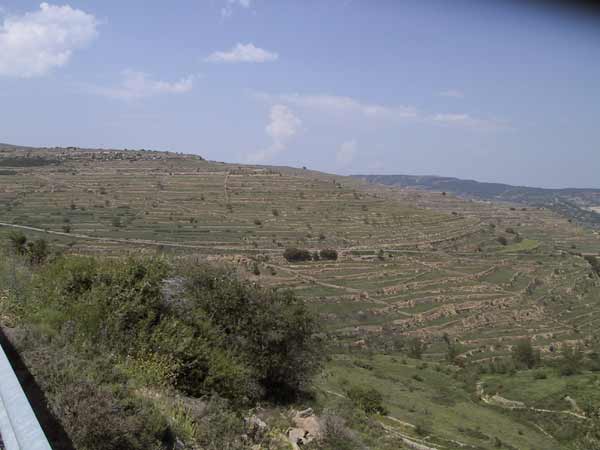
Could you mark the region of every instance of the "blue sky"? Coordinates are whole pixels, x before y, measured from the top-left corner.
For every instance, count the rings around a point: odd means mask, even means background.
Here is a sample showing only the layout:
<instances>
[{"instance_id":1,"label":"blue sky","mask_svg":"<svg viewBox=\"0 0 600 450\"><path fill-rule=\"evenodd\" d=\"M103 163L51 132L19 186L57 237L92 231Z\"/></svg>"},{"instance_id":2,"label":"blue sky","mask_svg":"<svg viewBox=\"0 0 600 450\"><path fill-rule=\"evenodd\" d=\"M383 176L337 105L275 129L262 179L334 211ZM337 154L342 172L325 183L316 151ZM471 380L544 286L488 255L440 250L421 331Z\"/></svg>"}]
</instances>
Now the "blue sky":
<instances>
[{"instance_id":1,"label":"blue sky","mask_svg":"<svg viewBox=\"0 0 600 450\"><path fill-rule=\"evenodd\" d=\"M535 3L525 7L511 1L236 0L120 1L115 0L46 2L22 0L0 0L0 142L30 145L160 149L196 153L213 160L303 166L338 173L385 173L434 174L546 187L600 187L600 29L597 19Z\"/></svg>"}]
</instances>

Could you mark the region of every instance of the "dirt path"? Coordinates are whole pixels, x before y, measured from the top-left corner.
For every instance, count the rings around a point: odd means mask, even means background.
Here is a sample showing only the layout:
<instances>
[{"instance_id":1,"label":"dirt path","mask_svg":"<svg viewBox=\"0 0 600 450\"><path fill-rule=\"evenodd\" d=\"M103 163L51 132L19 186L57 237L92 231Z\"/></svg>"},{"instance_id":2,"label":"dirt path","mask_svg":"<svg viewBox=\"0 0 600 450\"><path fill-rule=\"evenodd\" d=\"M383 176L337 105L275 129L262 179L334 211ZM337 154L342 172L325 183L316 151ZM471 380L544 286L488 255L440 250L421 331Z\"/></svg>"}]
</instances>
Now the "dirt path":
<instances>
[{"instance_id":1,"label":"dirt path","mask_svg":"<svg viewBox=\"0 0 600 450\"><path fill-rule=\"evenodd\" d=\"M295 270L290 268L273 264L265 264L265 266L288 273L293 275L297 278L315 284L325 287L333 288L346 291L347 293L354 294L360 294L362 291L358 289L351 288L330 283L323 282L312 276L299 273Z\"/></svg>"},{"instance_id":2,"label":"dirt path","mask_svg":"<svg viewBox=\"0 0 600 450\"><path fill-rule=\"evenodd\" d=\"M441 450L445 447L437 446L439 447L431 447L427 441L423 439L419 439L403 433L399 431L395 428L380 421L379 421L383 428L389 433L399 438L403 443L407 447L414 450ZM392 416L386 415L385 418L408 428L415 429L416 426ZM468 444L452 440L447 440L447 441L460 447L470 448L471 446ZM325 389L321 389L325 392L331 395L341 398L347 398L342 394Z\"/></svg>"},{"instance_id":3,"label":"dirt path","mask_svg":"<svg viewBox=\"0 0 600 450\"><path fill-rule=\"evenodd\" d=\"M108 243L122 243L140 245L160 246L176 248L197 249L231 249L231 247L225 247L209 245L192 245L148 240L136 239L112 238L92 236L74 233L68 233L43 229L29 226L4 223L0 222L0 227L6 227L31 231L60 236L71 238L75 238L87 240L91 240Z\"/></svg>"},{"instance_id":4,"label":"dirt path","mask_svg":"<svg viewBox=\"0 0 600 450\"><path fill-rule=\"evenodd\" d=\"M554 410L531 407L524 404L523 402L511 400L505 398L497 395L491 396L485 393L483 387L483 382L477 382L477 393L484 403L508 409L527 409L531 411L537 412L558 414L569 415L584 420L589 420L589 418L581 414L576 413L572 411L562 410Z\"/></svg>"}]
</instances>

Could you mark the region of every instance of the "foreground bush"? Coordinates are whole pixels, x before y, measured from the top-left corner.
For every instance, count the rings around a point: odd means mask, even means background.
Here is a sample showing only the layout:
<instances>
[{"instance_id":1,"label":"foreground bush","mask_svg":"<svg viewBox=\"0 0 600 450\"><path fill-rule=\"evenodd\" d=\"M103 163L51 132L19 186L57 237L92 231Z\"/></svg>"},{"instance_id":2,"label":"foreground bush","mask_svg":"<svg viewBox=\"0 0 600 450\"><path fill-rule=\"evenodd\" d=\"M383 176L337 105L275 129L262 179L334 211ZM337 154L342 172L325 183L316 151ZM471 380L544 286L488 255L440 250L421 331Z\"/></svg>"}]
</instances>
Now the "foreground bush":
<instances>
[{"instance_id":1,"label":"foreground bush","mask_svg":"<svg viewBox=\"0 0 600 450\"><path fill-rule=\"evenodd\" d=\"M191 302L208 316L223 340L223 344L241 358L268 397L273 397L294 395L304 386L320 367L322 359L322 348L315 335L318 330L315 319L308 311L303 302L299 300L289 291L283 292L268 290L241 282L229 273L219 270L200 268L187 273L187 291Z\"/></svg>"},{"instance_id":2,"label":"foreground bush","mask_svg":"<svg viewBox=\"0 0 600 450\"><path fill-rule=\"evenodd\" d=\"M51 262L34 268L22 265L29 273L28 290L9 286L8 300L0 307L23 334L18 343L19 350L47 395L50 407L79 450L172 448L173 435L163 415L142 401L147 392L178 392L202 399L218 396L228 405L221 418L228 423L242 420L234 411L254 406L257 400L287 401L296 398L320 367L324 353L317 336L317 323L302 301L289 292L269 290L237 279L233 272L206 266L178 268L165 259L105 259L78 257L58 257ZM215 424L207 426L202 435L212 442ZM3 270L7 263L3 261L0 265L0 281L4 279ZM190 427L200 431L204 428L196 424ZM207 444L204 448L225 448Z\"/></svg>"},{"instance_id":3,"label":"foreground bush","mask_svg":"<svg viewBox=\"0 0 600 450\"><path fill-rule=\"evenodd\" d=\"M165 295L163 282L176 271L163 260L100 260L88 258L63 257L44 267L34 279L35 292L27 301L27 307L18 309L24 313L23 320L35 323L51 336L68 333L72 342L81 349L95 348L99 351L121 355L134 370L154 372L143 376L161 384L172 385L186 394L200 396L215 392L238 403L245 403L264 397L295 396L321 365L321 349L315 337L317 330L316 322L303 303L290 293L264 289L238 280L233 273L208 267L189 269L175 277L178 286L174 295Z\"/></svg>"}]
</instances>

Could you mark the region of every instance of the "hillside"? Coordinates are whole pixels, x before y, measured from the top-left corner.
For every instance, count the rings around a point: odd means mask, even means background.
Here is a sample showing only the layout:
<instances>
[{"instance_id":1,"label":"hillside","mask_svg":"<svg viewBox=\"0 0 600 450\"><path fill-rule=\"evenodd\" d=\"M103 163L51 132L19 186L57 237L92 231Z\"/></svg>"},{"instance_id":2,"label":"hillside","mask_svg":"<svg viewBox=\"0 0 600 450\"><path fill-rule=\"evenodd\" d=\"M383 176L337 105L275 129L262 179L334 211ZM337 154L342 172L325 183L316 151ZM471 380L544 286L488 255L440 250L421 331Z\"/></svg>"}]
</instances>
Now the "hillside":
<instances>
[{"instance_id":1,"label":"hillside","mask_svg":"<svg viewBox=\"0 0 600 450\"><path fill-rule=\"evenodd\" d=\"M515 186L499 183L489 183L448 177L401 175L358 175L354 177L374 183L451 193L462 196L481 200L520 203L535 206L541 206L549 208L564 216L572 219L583 225L595 228L600 228L600 189L579 189L575 188L551 189L521 186Z\"/></svg>"},{"instance_id":2,"label":"hillside","mask_svg":"<svg viewBox=\"0 0 600 450\"><path fill-rule=\"evenodd\" d=\"M61 149L23 149L4 146L0 151L0 238L17 229L34 238L45 237L53 248L70 255L103 257L163 255L193 265L199 261L232 265L241 278L269 287L290 288L322 320L331 359L315 383L317 409L326 410L345 397L348 385L367 384L385 393L383 401L388 413L377 418L393 448L408 444L403 439L433 448L497 448L496 438L507 448L538 449L570 448L575 434L558 443L562 424L550 413L516 412L496 406L479 388L480 369L511 358L514 345L527 337L544 358L555 359L554 349L580 342L591 345L597 336L600 292L600 280L585 256L600 253L600 236L570 222L551 208L476 201L449 194L462 185L459 180L402 178L385 186L360 179L295 168L228 164L206 161L196 156L162 152ZM469 192L482 198L528 204L536 191L499 195L501 187L472 185ZM339 258L289 262L282 255L290 246L314 252L335 249ZM582 402L588 391L582 387L568 394ZM556 398L551 410L569 409ZM418 187L422 190L398 188L397 183ZM449 362L448 348L457 349ZM422 351L411 348L418 341Z\"/></svg>"}]
</instances>

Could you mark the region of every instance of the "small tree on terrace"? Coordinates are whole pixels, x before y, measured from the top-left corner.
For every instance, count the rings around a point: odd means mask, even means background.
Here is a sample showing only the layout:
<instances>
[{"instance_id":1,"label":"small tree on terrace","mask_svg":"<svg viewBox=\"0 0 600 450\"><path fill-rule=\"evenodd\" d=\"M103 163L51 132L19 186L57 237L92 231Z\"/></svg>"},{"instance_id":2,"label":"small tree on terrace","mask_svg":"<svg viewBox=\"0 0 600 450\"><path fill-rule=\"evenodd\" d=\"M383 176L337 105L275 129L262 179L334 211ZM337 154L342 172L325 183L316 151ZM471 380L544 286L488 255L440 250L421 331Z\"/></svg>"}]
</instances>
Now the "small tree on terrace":
<instances>
[{"instance_id":1,"label":"small tree on terrace","mask_svg":"<svg viewBox=\"0 0 600 450\"><path fill-rule=\"evenodd\" d=\"M295 248L296 247L290 247L286 248L283 255L286 260L290 262L307 261L312 260L311 254L308 250Z\"/></svg>"},{"instance_id":2,"label":"small tree on terrace","mask_svg":"<svg viewBox=\"0 0 600 450\"><path fill-rule=\"evenodd\" d=\"M18 231L13 231L15 232L10 233L8 238L10 247L13 252L17 255L25 255L27 252L27 238L22 232Z\"/></svg>"},{"instance_id":3,"label":"small tree on terrace","mask_svg":"<svg viewBox=\"0 0 600 450\"><path fill-rule=\"evenodd\" d=\"M48 245L46 240L42 239L38 239L34 241L27 244L30 261L31 265L38 265L43 264L46 260L49 254L49 250Z\"/></svg>"},{"instance_id":4,"label":"small tree on terrace","mask_svg":"<svg viewBox=\"0 0 600 450\"><path fill-rule=\"evenodd\" d=\"M570 376L578 373L581 371L584 355L584 354L580 344L574 346L564 345L561 350L560 373L564 376Z\"/></svg>"},{"instance_id":5,"label":"small tree on terrace","mask_svg":"<svg viewBox=\"0 0 600 450\"><path fill-rule=\"evenodd\" d=\"M417 359L421 359L422 356L426 348L426 344L416 336L409 341L408 346L408 355L413 358Z\"/></svg>"},{"instance_id":6,"label":"small tree on terrace","mask_svg":"<svg viewBox=\"0 0 600 450\"><path fill-rule=\"evenodd\" d=\"M520 339L513 347L512 350L512 358L516 365L530 369L534 367L539 364L540 360L540 354L539 350L535 350L532 345L530 338Z\"/></svg>"},{"instance_id":7,"label":"small tree on terrace","mask_svg":"<svg viewBox=\"0 0 600 450\"><path fill-rule=\"evenodd\" d=\"M338 253L336 250L332 249L324 249L320 251L320 258L324 260L337 260L338 258Z\"/></svg>"}]
</instances>

